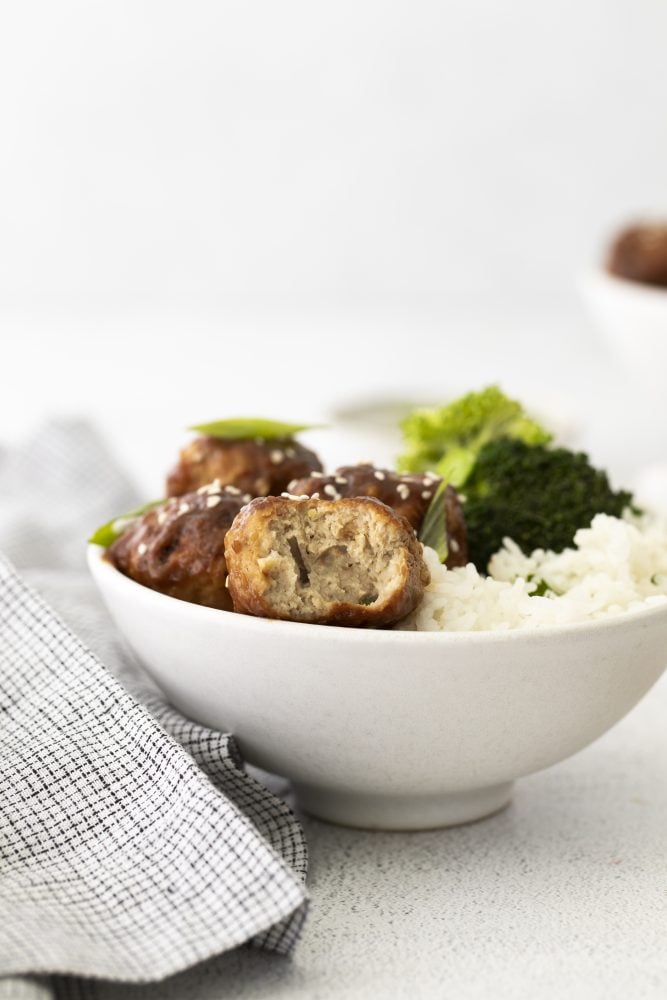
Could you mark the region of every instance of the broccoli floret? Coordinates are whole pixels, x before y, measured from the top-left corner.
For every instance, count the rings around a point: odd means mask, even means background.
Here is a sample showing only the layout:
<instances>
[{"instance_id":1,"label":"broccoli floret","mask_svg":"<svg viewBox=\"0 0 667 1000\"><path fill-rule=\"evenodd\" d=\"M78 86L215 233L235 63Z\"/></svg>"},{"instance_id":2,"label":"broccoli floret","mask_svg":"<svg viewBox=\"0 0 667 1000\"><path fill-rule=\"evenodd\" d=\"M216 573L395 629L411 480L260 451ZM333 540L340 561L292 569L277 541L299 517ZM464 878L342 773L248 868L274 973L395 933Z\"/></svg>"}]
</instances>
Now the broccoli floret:
<instances>
[{"instance_id":1,"label":"broccoli floret","mask_svg":"<svg viewBox=\"0 0 667 1000\"><path fill-rule=\"evenodd\" d=\"M529 445L522 441L504 438L486 444L480 451L465 488L465 511L470 557L480 571L485 572L490 558L502 545L504 538L511 537L526 554L537 548L561 551L572 544L577 529L589 526L594 516L600 512L619 517L632 502L631 494L623 491L613 492L605 473L592 467L587 455L562 448L550 449L542 445Z\"/></svg>"},{"instance_id":2,"label":"broccoli floret","mask_svg":"<svg viewBox=\"0 0 667 1000\"><path fill-rule=\"evenodd\" d=\"M447 482L458 488L465 484L481 448L488 442L501 437L515 438L530 444L548 443L552 436L525 413L520 403L509 398L495 385L478 392L472 392L441 408L416 410L401 423L406 449L397 466L406 472L422 472L433 469Z\"/></svg>"}]
</instances>

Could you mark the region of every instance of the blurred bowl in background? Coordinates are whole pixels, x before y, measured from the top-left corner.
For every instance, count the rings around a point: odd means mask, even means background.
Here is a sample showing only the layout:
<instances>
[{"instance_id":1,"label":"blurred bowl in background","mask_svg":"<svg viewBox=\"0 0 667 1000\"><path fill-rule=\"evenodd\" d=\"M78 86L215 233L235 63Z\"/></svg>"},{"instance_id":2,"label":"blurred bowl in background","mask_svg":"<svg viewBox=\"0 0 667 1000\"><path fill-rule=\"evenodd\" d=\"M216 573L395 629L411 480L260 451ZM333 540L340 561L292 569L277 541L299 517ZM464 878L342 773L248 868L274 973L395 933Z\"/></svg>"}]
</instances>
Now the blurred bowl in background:
<instances>
[{"instance_id":1,"label":"blurred bowl in background","mask_svg":"<svg viewBox=\"0 0 667 1000\"><path fill-rule=\"evenodd\" d=\"M667 516L667 462L653 462L643 467L635 478L633 491L637 504L644 509Z\"/></svg>"},{"instance_id":2,"label":"blurred bowl in background","mask_svg":"<svg viewBox=\"0 0 667 1000\"><path fill-rule=\"evenodd\" d=\"M667 290L611 275L600 266L583 277L582 291L593 320L613 352L629 373L648 389L658 389L664 394L665 372L667 368Z\"/></svg>"},{"instance_id":3,"label":"blurred bowl in background","mask_svg":"<svg viewBox=\"0 0 667 1000\"><path fill-rule=\"evenodd\" d=\"M447 387L434 394L421 388L408 388L401 390L388 389L371 394L335 400L330 404L328 418L336 433L338 448L335 465L343 465L368 460L379 466L394 467L398 455L404 450L400 425L404 418L417 408L442 406L456 397Z\"/></svg>"},{"instance_id":4,"label":"blurred bowl in background","mask_svg":"<svg viewBox=\"0 0 667 1000\"><path fill-rule=\"evenodd\" d=\"M330 463L334 452L335 464L341 465L363 460L371 460L377 465L394 467L398 456L404 451L401 429L401 421L417 408L435 408L444 406L467 392L484 388L488 380L465 385L390 389L361 397L342 398L331 403L326 417L333 431L327 442ZM497 383L511 396L521 401L531 415L553 433L558 443L570 447L575 446L581 435L583 423L581 416L570 398L553 391L531 386L506 385L506 381L498 378Z\"/></svg>"}]
</instances>

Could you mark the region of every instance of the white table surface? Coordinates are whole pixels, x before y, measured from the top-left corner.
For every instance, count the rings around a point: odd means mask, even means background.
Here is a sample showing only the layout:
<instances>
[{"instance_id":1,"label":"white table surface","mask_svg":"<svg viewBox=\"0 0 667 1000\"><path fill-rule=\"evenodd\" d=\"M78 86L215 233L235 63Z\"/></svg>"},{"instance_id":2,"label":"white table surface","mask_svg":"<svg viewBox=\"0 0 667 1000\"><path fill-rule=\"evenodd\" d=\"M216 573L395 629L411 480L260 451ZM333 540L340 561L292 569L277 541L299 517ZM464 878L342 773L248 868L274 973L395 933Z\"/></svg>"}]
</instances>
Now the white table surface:
<instances>
[{"instance_id":1,"label":"white table surface","mask_svg":"<svg viewBox=\"0 0 667 1000\"><path fill-rule=\"evenodd\" d=\"M493 818L455 829L410 834L361 832L305 819L311 854L309 883L312 901L302 939L290 960L243 948L210 964L203 982L198 977L196 1000L429 1000L433 998L472 1000L665 1000L667 989L667 674L622 723L573 759L516 783L512 805ZM191 972L157 985L129 988L103 984L96 995L103 1000L185 1000L193 997Z\"/></svg>"}]
</instances>

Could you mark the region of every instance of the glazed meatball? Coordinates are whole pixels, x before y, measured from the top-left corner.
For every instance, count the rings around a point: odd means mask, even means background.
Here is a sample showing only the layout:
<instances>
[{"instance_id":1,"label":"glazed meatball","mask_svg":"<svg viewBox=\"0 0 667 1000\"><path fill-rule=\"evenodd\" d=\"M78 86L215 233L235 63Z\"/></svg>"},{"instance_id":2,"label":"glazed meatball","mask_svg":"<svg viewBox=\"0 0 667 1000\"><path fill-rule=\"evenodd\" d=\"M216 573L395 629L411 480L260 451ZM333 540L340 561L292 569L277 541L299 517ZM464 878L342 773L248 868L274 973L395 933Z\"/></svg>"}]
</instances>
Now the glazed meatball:
<instances>
[{"instance_id":1,"label":"glazed meatball","mask_svg":"<svg viewBox=\"0 0 667 1000\"><path fill-rule=\"evenodd\" d=\"M204 436L193 439L181 452L179 462L168 476L166 491L168 496L181 496L217 479L224 485L231 485L254 497L282 493L290 480L308 475L315 470L321 470L321 465L316 454L292 439L266 441L262 439L225 439Z\"/></svg>"},{"instance_id":2,"label":"glazed meatball","mask_svg":"<svg viewBox=\"0 0 667 1000\"><path fill-rule=\"evenodd\" d=\"M107 558L122 572L144 586L183 600L219 609L230 610L232 606L226 586L227 570L224 552L225 536L235 517L249 498L214 483L181 497L170 499L160 506L148 511L130 525L127 529L107 550Z\"/></svg>"},{"instance_id":3,"label":"glazed meatball","mask_svg":"<svg viewBox=\"0 0 667 1000\"><path fill-rule=\"evenodd\" d=\"M411 524L380 501L370 498L327 500L267 497L254 500L238 514L226 538L225 551L229 573L228 584L235 611L256 616L304 622L350 626L391 626L406 616L420 601L430 577Z\"/></svg>"},{"instance_id":4,"label":"glazed meatball","mask_svg":"<svg viewBox=\"0 0 667 1000\"><path fill-rule=\"evenodd\" d=\"M433 497L442 480L434 474L415 475L375 468L371 463L340 467L334 474L325 476L318 472L291 482L287 485L289 492L296 495L304 495L335 499L342 497L375 497L406 518L418 533L425 515ZM468 558L467 538L463 510L458 495L452 486L447 486L445 506L449 553L446 565L450 568L466 565Z\"/></svg>"},{"instance_id":5,"label":"glazed meatball","mask_svg":"<svg viewBox=\"0 0 667 1000\"><path fill-rule=\"evenodd\" d=\"M667 288L667 224L639 224L627 228L619 234L612 244L607 261L607 268L610 273L634 281Z\"/></svg>"}]
</instances>

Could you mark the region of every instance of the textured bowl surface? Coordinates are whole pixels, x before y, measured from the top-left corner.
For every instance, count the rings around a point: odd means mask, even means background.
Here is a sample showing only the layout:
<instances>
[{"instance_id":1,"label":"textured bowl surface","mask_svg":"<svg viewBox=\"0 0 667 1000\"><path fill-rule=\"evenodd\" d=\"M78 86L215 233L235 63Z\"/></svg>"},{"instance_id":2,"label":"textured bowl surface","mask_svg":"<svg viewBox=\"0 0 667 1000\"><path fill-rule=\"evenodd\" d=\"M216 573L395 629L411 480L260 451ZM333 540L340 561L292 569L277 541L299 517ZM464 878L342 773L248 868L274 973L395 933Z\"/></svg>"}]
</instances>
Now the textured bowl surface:
<instances>
[{"instance_id":1,"label":"textured bowl surface","mask_svg":"<svg viewBox=\"0 0 667 1000\"><path fill-rule=\"evenodd\" d=\"M257 619L193 605L154 592L125 577L102 558L102 549L89 546L90 569L116 623L137 656L174 705L190 717L214 728L233 732L247 761L291 779L302 807L316 816L348 825L382 829L418 829L466 822L490 814L508 803L512 780L556 763L583 748L623 717L658 679L667 663L667 606L660 606L597 622L522 631L463 633L419 633L350 629Z\"/></svg>"}]
</instances>

